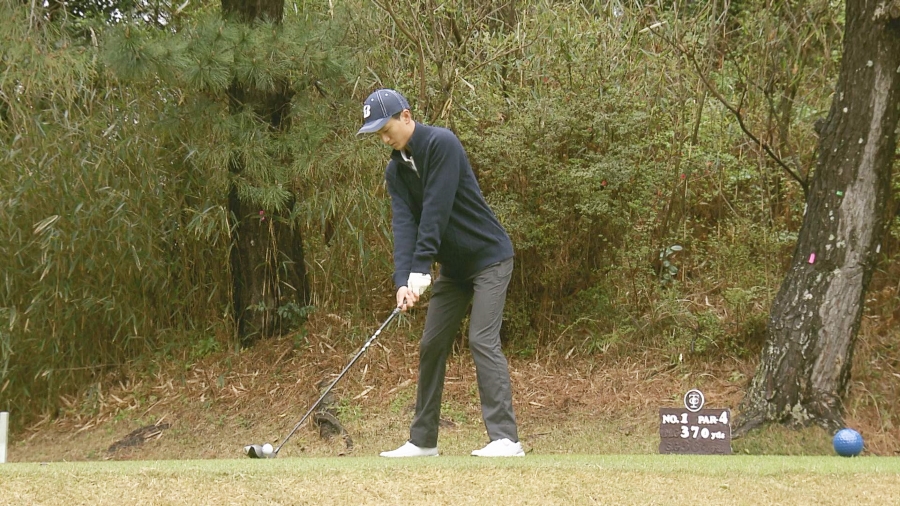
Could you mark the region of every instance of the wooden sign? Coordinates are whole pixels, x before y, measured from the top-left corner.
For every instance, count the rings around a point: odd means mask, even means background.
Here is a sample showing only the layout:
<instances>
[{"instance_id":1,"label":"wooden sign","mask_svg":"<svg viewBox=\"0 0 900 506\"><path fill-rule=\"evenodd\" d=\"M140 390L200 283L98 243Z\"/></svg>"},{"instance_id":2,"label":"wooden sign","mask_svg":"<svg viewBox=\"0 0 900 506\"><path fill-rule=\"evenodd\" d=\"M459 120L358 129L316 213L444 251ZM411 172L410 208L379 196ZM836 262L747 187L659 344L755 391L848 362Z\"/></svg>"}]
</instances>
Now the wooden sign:
<instances>
[{"instance_id":1,"label":"wooden sign","mask_svg":"<svg viewBox=\"0 0 900 506\"><path fill-rule=\"evenodd\" d=\"M696 389L685 393L684 408L660 408L660 440L659 453L664 454L731 454L731 430L730 426L731 414L729 409L703 409L704 401L703 393Z\"/></svg>"}]
</instances>

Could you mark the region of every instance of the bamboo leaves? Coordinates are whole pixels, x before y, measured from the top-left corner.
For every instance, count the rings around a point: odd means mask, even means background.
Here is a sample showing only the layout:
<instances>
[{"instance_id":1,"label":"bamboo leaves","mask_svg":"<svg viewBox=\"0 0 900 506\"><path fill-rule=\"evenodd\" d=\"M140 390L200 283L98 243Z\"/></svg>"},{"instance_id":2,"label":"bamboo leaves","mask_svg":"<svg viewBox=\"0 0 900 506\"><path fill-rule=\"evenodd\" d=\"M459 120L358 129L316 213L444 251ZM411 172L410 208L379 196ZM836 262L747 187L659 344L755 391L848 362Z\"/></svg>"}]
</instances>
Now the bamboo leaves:
<instances>
[{"instance_id":1,"label":"bamboo leaves","mask_svg":"<svg viewBox=\"0 0 900 506\"><path fill-rule=\"evenodd\" d=\"M167 338L164 329L214 329L228 324L220 318L220 307L225 306L227 270L214 260L227 258L226 245L215 238L229 234L219 221L209 232L214 240L202 242L188 226L184 208L210 201L205 185L217 178L205 165L194 165L183 142L202 139L223 109L208 100L186 100L184 91L169 84L182 73L186 43L177 39L171 45L157 33L140 28L96 30L104 46L83 45L60 25L32 31L21 28L22 11L0 5L0 30L8 42L0 51L0 140L4 177L0 178L0 332L0 382L5 390L2 400L36 411L52 408L59 392L77 387L83 378L157 348ZM195 144L215 162L215 137ZM194 122L182 123L174 112L199 112ZM182 135L184 126L195 127L192 137ZM228 139L228 128L219 133Z\"/></svg>"}]
</instances>

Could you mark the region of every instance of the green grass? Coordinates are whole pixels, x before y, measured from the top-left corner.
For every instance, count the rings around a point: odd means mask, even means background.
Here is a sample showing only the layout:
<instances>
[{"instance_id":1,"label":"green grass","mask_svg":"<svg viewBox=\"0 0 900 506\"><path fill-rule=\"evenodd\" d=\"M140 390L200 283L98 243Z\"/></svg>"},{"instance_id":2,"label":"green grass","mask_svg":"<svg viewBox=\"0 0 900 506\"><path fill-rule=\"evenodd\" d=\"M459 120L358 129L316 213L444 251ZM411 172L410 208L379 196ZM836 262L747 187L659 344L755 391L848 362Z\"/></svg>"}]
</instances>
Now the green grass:
<instances>
[{"instance_id":1,"label":"green grass","mask_svg":"<svg viewBox=\"0 0 900 506\"><path fill-rule=\"evenodd\" d=\"M388 461L377 457L154 461L0 464L0 503L56 505L93 504L368 504L705 504L802 504L829 505L896 504L900 486L900 459L879 457L843 458L838 457L622 455L531 455L522 459L480 459L459 456Z\"/></svg>"}]
</instances>

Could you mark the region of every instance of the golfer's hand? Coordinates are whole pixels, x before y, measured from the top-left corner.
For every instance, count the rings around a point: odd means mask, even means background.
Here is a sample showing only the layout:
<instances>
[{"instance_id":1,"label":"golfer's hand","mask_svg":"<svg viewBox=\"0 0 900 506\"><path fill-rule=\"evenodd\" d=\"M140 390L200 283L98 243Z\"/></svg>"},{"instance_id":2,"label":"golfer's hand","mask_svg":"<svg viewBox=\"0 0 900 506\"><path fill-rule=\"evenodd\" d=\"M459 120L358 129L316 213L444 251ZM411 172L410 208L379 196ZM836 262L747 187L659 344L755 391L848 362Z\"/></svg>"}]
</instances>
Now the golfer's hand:
<instances>
[{"instance_id":1,"label":"golfer's hand","mask_svg":"<svg viewBox=\"0 0 900 506\"><path fill-rule=\"evenodd\" d=\"M414 306L417 301L419 297L412 291L408 289L408 287L404 286L399 288L396 295L397 297L397 307L401 307L401 310L405 311Z\"/></svg>"}]
</instances>

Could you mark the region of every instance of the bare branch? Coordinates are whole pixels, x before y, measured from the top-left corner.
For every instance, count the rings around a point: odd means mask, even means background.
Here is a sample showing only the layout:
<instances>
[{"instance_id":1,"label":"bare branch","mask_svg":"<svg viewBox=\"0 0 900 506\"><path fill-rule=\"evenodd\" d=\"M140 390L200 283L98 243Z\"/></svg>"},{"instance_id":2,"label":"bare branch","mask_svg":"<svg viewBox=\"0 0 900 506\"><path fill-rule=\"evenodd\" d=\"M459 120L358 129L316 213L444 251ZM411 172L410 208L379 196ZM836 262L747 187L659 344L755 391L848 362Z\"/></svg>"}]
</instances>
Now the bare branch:
<instances>
[{"instance_id":1,"label":"bare branch","mask_svg":"<svg viewBox=\"0 0 900 506\"><path fill-rule=\"evenodd\" d=\"M425 56L421 41L415 37L405 24L401 22L390 7L390 1L382 3L377 0L371 0L376 6L387 12L398 28L416 47L418 51L420 80L419 85L419 102L421 106L425 106L427 97L426 95Z\"/></svg>"},{"instance_id":2,"label":"bare branch","mask_svg":"<svg viewBox=\"0 0 900 506\"><path fill-rule=\"evenodd\" d=\"M646 29L663 40L672 47L689 58L705 87L735 118L742 131L756 144L792 178L801 186L804 196L808 195L808 182L787 165L773 150L769 144L756 136L746 125L741 111L746 91L742 92L740 103L737 107L733 106L728 101L710 81L708 77L703 71L693 52L689 51L679 44L664 35L657 30L661 24L656 24Z\"/></svg>"}]
</instances>

